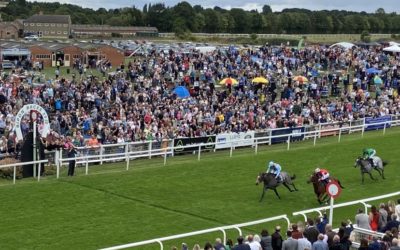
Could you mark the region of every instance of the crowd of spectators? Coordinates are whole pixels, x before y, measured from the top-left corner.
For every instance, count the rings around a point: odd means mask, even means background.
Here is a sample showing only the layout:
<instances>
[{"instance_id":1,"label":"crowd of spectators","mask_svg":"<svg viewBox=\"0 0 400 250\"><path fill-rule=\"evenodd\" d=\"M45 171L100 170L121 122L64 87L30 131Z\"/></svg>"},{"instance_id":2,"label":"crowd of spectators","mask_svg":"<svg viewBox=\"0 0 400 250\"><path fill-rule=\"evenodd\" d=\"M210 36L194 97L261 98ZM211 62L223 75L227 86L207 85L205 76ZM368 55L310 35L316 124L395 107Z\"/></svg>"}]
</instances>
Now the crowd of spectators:
<instances>
[{"instance_id":1,"label":"crowd of spectators","mask_svg":"<svg viewBox=\"0 0 400 250\"><path fill-rule=\"evenodd\" d=\"M86 74L86 70L71 78L61 76L39 85L27 77L22 79L15 75L23 74L23 68L17 69L11 74L1 73L0 84L0 149L2 153L11 153L18 150L14 129L15 115L24 104L39 104L49 113L52 132L46 140L49 147L61 146L69 135L75 146L87 145L90 137L93 144L107 144L121 142L171 139L178 137L198 137L213 134L299 126L338 121L345 122L369 116L398 115L400 111L398 56L384 53L382 47L358 48L348 50L338 47L311 46L298 50L283 46L278 47L264 46L259 48L240 49L233 47L203 54L195 51L188 53L151 51L148 56L133 59L127 64L109 70L105 78ZM190 98L179 98L173 91L176 86L186 86L190 91ZM237 85L220 86L220 80L230 76L238 81ZM253 84L252 79L259 76L269 79L269 84ZM23 135L30 130L29 121L26 117L21 125ZM294 80L296 75L305 76L309 81L303 82ZM377 74L381 80L381 84L375 85ZM375 68L375 73L368 74L370 68Z\"/></svg>"},{"instance_id":2,"label":"crowd of spectators","mask_svg":"<svg viewBox=\"0 0 400 250\"><path fill-rule=\"evenodd\" d=\"M328 224L328 219L325 213L314 220L309 218L306 223L300 222L291 225L289 230L283 233L280 226L276 226L274 232L270 234L267 229L263 229L260 234L250 234L244 237L240 235L235 243L229 238L224 246L220 238L216 239L214 244L206 242L202 248L198 243L194 245L193 250L298 250L349 250L354 242L359 242L359 250L400 250L399 228L400 222L400 198L396 204L392 201L380 204L380 208L378 211L375 206L371 206L369 213L367 214L360 208L355 217L355 226L365 229L383 233L383 237L371 237L365 234L357 235L353 230L354 228L351 220L343 221L337 231L333 231L332 225ZM183 243L181 250L189 250L188 244ZM171 249L178 250L177 246Z\"/></svg>"}]
</instances>

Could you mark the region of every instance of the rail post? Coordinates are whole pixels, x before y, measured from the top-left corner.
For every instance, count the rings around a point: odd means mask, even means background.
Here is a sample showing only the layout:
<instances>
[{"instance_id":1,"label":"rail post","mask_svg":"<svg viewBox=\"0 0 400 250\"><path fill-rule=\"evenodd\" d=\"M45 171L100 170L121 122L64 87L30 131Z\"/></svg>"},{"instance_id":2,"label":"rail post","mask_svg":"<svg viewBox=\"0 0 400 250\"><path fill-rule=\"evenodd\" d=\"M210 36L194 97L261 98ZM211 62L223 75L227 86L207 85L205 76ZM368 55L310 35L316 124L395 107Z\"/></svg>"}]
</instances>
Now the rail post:
<instances>
[{"instance_id":1,"label":"rail post","mask_svg":"<svg viewBox=\"0 0 400 250\"><path fill-rule=\"evenodd\" d=\"M103 165L103 148L104 150L103 144L100 144L100 165Z\"/></svg>"},{"instance_id":2,"label":"rail post","mask_svg":"<svg viewBox=\"0 0 400 250\"><path fill-rule=\"evenodd\" d=\"M291 135L288 136L287 145L287 150L290 150L290 145Z\"/></svg>"},{"instance_id":3,"label":"rail post","mask_svg":"<svg viewBox=\"0 0 400 250\"><path fill-rule=\"evenodd\" d=\"M13 184L17 183L16 182L16 166L14 166L13 169Z\"/></svg>"},{"instance_id":4,"label":"rail post","mask_svg":"<svg viewBox=\"0 0 400 250\"><path fill-rule=\"evenodd\" d=\"M340 127L339 130L338 140L339 144L341 140L341 133L342 131Z\"/></svg>"},{"instance_id":5,"label":"rail post","mask_svg":"<svg viewBox=\"0 0 400 250\"><path fill-rule=\"evenodd\" d=\"M198 147L198 161L200 161L201 155L201 143Z\"/></svg>"},{"instance_id":6,"label":"rail post","mask_svg":"<svg viewBox=\"0 0 400 250\"><path fill-rule=\"evenodd\" d=\"M258 152L258 141L259 140L255 139L255 152L256 156Z\"/></svg>"}]
</instances>

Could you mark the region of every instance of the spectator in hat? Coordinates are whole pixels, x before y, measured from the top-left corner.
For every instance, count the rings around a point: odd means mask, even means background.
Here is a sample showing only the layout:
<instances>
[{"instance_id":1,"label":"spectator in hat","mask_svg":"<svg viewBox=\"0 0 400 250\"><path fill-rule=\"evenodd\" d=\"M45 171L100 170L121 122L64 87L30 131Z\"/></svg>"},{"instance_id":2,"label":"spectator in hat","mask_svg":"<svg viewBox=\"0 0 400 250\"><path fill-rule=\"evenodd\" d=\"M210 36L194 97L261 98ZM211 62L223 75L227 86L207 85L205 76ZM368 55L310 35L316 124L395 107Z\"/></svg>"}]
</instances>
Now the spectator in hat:
<instances>
[{"instance_id":1,"label":"spectator in hat","mask_svg":"<svg viewBox=\"0 0 400 250\"><path fill-rule=\"evenodd\" d=\"M272 239L272 246L273 250L281 250L282 246L283 239L280 232L281 229L280 226L276 226L275 231L272 235L271 237Z\"/></svg>"}]
</instances>

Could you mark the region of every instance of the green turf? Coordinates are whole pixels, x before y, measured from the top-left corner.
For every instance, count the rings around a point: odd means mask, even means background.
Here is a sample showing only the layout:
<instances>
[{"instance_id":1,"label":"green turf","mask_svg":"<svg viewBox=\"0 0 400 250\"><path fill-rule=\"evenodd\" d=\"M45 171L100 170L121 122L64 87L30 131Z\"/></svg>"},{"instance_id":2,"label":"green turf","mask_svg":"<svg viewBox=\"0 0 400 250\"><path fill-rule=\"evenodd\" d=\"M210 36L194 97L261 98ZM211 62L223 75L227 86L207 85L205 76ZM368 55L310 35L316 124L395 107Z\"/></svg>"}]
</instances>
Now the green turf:
<instances>
[{"instance_id":1,"label":"green turf","mask_svg":"<svg viewBox=\"0 0 400 250\"><path fill-rule=\"evenodd\" d=\"M229 158L229 150L212 153L202 153L201 161L197 161L197 155L188 155L169 158L164 168L162 158L158 157L148 160L133 160L129 171L124 170L126 164L111 164L100 166L90 166L90 174L85 177L83 168L77 168L77 176L71 178L63 177L57 181L54 176L46 177L39 183L32 179L18 180L16 185L11 185L9 181L1 180L0 195L2 218L0 232L0 249L93 249L177 234L219 226L246 222L301 210L319 206L313 194L311 186L306 184L306 179L310 172L318 165L328 168L334 176L339 177L345 187L337 203L399 191L397 181L400 176L397 169L400 163L397 157L400 135L400 129L389 129L384 136L381 131L365 133L364 138L357 134L342 137L341 143L337 143L337 137L323 138L317 141L317 146L313 147L312 140L291 144L291 150L287 152L285 144L260 147L257 156L251 148L236 149L233 153L233 158ZM278 200L272 192L267 192L263 202L258 202L262 187L254 185L257 173L265 170L266 160L274 160L282 164L284 170L297 175L296 185L301 190L297 193L290 193L282 187L278 189L283 200ZM364 146L375 147L382 158L390 162L386 169L387 180L372 181L367 178L364 185L360 184L359 170L352 168L354 161ZM166 242L167 248L185 242L192 246L196 242L203 246L207 240L212 241L221 234L216 233ZM336 226L340 220L349 218L353 220L357 206L338 209L335 213ZM265 227L271 231L275 224L285 225L284 220L271 223L245 228L243 233L254 232L258 233ZM135 249L158 249L158 244L147 246ZM235 238L238 232L228 231L228 238ZM302 221L302 216L296 217L290 216L292 222Z\"/></svg>"}]
</instances>

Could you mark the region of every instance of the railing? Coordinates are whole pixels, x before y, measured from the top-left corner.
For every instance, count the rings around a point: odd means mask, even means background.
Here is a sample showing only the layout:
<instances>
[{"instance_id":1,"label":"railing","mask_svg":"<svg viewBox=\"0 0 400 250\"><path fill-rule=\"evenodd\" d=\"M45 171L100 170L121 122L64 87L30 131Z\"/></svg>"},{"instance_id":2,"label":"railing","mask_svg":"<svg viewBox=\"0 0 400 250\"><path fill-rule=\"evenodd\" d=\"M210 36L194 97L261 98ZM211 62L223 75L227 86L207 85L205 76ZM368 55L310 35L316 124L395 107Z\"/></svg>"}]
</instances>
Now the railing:
<instances>
[{"instance_id":1,"label":"railing","mask_svg":"<svg viewBox=\"0 0 400 250\"><path fill-rule=\"evenodd\" d=\"M368 208L371 206L366 202L377 200L379 200L391 197L400 195L400 192L393 192L395 193L391 193L383 195L354 201L336 204L333 207L334 209L337 208L355 205L357 204L361 204L363 205L365 209L364 210L367 215ZM322 216L321 210L322 211L324 211L330 208L330 206L323 206L325 207L314 208L296 212L293 213L293 216L303 215L305 221L307 221L307 217L306 214L317 212L318 213Z\"/></svg>"},{"instance_id":2,"label":"railing","mask_svg":"<svg viewBox=\"0 0 400 250\"><path fill-rule=\"evenodd\" d=\"M383 237L385 234L378 232L361 228L354 226L353 229L352 234L354 234L353 239L351 239L353 248L359 248L360 246L361 239L366 239L370 242L373 236L374 237L383 238Z\"/></svg>"},{"instance_id":3,"label":"railing","mask_svg":"<svg viewBox=\"0 0 400 250\"><path fill-rule=\"evenodd\" d=\"M41 171L41 165L42 163L46 163L49 161L47 160L40 160L40 161L22 162L15 163L11 164L1 165L0 168L13 168L13 184L17 183L16 182L16 168L20 166L33 165L34 168L37 163L38 165L38 173L42 172ZM38 176L37 180L40 181L40 174L38 174Z\"/></svg>"},{"instance_id":4,"label":"railing","mask_svg":"<svg viewBox=\"0 0 400 250\"><path fill-rule=\"evenodd\" d=\"M76 148L80 155L97 155L100 160L100 166L104 163L103 159L107 157L108 154L120 153L130 151L149 151L148 156L150 160L152 156L151 152L153 149L157 149L169 147L173 147L173 140L161 141L152 140L154 141L148 141L130 142L119 144L103 144L96 148L82 147ZM305 132L311 132L309 133L304 133L304 139L314 139L314 146L316 143L316 139L327 136L338 136L340 133L340 137L344 134L349 134L359 132L364 133L364 118L359 120L344 122L324 123L320 124L305 126ZM261 132L269 135L269 136L254 138L254 144L251 146L266 144L271 145L273 138L279 138L287 137L287 135L281 135L278 137L272 137L273 130L274 131L288 128L281 128L279 129L271 129L264 131L258 131L255 133ZM393 116L391 123L392 126L400 126L400 117ZM65 150L62 157L66 158ZM318 133L317 138L315 137L315 133Z\"/></svg>"},{"instance_id":5,"label":"railing","mask_svg":"<svg viewBox=\"0 0 400 250\"><path fill-rule=\"evenodd\" d=\"M226 145L223 147L229 150L229 156L233 157L233 151L238 147L246 147L250 146L254 148L254 153L257 154L259 146L264 144L271 145L273 140L277 138L286 138L287 150L290 150L291 141L293 137L304 136L304 139L313 139L313 145L316 146L317 139L322 136L334 133L337 137L339 143L341 140L341 135L348 134L355 132L361 132L361 137L363 137L367 124L356 125L350 124L341 124L322 124L317 127L306 129L312 131L298 132L292 134L272 135L271 130L268 132L268 136L262 137L256 137L251 139L233 140L228 143L224 142L220 142L193 144L185 146L173 146L172 140L161 142L157 141L141 142L136 142L120 144L104 145L97 147L82 147L78 148L82 156L70 158L64 158L62 150L54 153L54 159L57 170L57 178L59 178L60 171L60 167L67 164L70 161L76 161L77 165L84 164L86 169L84 173L88 174L89 168L89 163L97 163L102 164L106 162L126 161L126 170L129 170L130 162L131 159L147 158L151 159L152 156L163 156L165 166L167 161L167 156L174 156L175 149L196 148L193 152L197 152L197 158L200 162L202 151L212 151L208 148L211 146L215 152L218 145ZM392 120L372 124L375 125L385 125L381 132L385 135L387 125L396 126L400 125L400 120ZM19 163L14 166L29 165L34 163L24 164ZM90 156L89 152L95 152L96 154ZM330 129L321 129L327 125ZM12 167L15 165L11 164L6 166ZM241 146L239 142L244 142ZM108 151L109 153L104 153Z\"/></svg>"},{"instance_id":6,"label":"railing","mask_svg":"<svg viewBox=\"0 0 400 250\"><path fill-rule=\"evenodd\" d=\"M285 219L288 225L288 230L290 227L290 221L286 214L278 216L260 220L244 223L234 225L218 227L187 233L149 240L126 244L102 249L103 250L112 250L123 249L157 243L160 245L160 249L163 250L163 241L171 240L176 239L193 236L214 232L221 231L223 234L224 244L226 241L226 234L225 230L234 229L238 230L240 236L243 232L239 229L242 227L260 224L281 219ZM334 208L344 207L353 205L358 204L362 204L366 207L365 211L367 211L368 204L365 203L374 200L379 200L391 197L400 195L400 192L395 192L387 194L354 201L342 203L334 205ZM376 232L359 228L355 225L354 230L356 234L355 236L356 242L352 245L356 247L359 246L358 240L364 237L363 235L383 237L383 234ZM293 216L302 215L306 218L305 214L314 212L318 212L322 215L320 211L325 210L329 208L329 206L323 207L310 209L293 213Z\"/></svg>"},{"instance_id":7,"label":"railing","mask_svg":"<svg viewBox=\"0 0 400 250\"><path fill-rule=\"evenodd\" d=\"M193 232L176 235L160 238L149 240L133 243L106 248L101 250L114 250L123 249L140 246L156 243L160 244L160 249L163 250L164 248L163 242L166 241L193 236L220 231L223 235L223 243L226 244L226 230L234 229L238 231L239 235L242 235L242 231L240 228L269 222L283 219L286 220L289 229L290 225L290 221L286 215L282 215L264 219L258 220L250 222L232 225L212 228Z\"/></svg>"}]
</instances>

